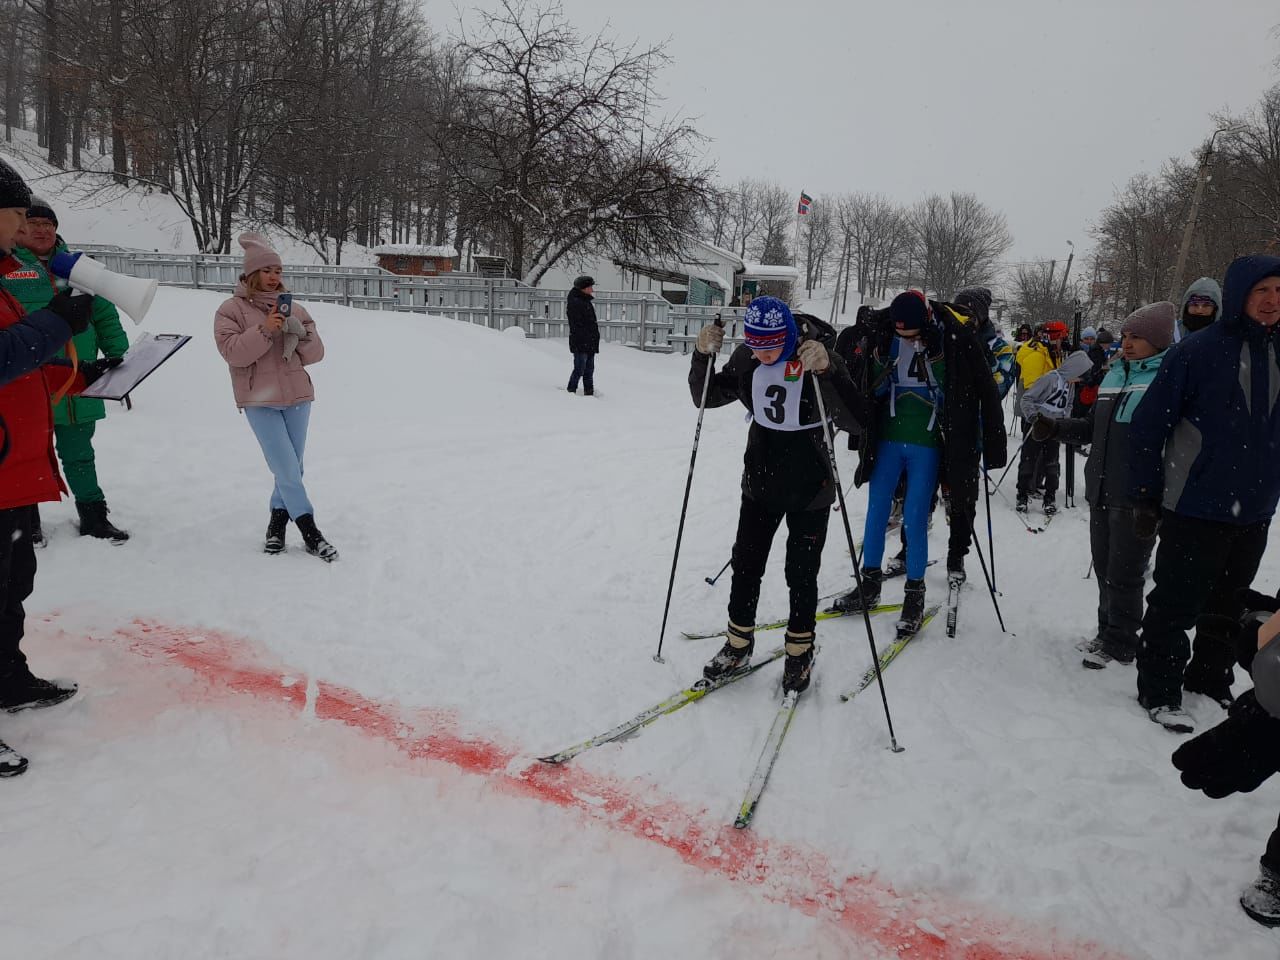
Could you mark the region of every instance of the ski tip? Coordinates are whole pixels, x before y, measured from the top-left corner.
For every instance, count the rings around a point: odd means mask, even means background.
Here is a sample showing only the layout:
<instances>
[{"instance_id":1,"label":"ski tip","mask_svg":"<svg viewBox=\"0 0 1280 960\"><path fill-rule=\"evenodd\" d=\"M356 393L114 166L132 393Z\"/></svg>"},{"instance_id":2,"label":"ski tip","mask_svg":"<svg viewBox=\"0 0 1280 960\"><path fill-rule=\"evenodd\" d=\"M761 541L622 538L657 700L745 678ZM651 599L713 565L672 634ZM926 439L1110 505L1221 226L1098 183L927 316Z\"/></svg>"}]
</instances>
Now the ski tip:
<instances>
[{"instance_id":1,"label":"ski tip","mask_svg":"<svg viewBox=\"0 0 1280 960\"><path fill-rule=\"evenodd\" d=\"M552 766L558 766L565 762L569 758L558 755L553 755L536 758L538 762Z\"/></svg>"}]
</instances>

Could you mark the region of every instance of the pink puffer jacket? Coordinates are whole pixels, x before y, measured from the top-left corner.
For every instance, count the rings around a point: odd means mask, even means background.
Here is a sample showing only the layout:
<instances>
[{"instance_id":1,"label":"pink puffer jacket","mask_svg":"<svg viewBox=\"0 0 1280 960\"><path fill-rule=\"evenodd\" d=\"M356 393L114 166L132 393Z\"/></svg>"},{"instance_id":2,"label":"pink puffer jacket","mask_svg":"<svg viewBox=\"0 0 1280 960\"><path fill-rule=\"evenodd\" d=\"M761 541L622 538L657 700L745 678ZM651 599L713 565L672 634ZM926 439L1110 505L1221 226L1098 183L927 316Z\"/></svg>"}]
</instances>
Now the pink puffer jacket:
<instances>
[{"instance_id":1,"label":"pink puffer jacket","mask_svg":"<svg viewBox=\"0 0 1280 960\"><path fill-rule=\"evenodd\" d=\"M299 340L296 350L288 361L284 360L282 334L269 335L264 328L266 318L277 297L276 293L256 292L251 296L243 282L237 286L234 296L223 303L216 312L214 335L218 350L229 365L236 406L288 406L315 399L312 382L304 367L320 361L324 354L324 346L307 311L295 301L291 312L303 322L307 335Z\"/></svg>"}]
</instances>

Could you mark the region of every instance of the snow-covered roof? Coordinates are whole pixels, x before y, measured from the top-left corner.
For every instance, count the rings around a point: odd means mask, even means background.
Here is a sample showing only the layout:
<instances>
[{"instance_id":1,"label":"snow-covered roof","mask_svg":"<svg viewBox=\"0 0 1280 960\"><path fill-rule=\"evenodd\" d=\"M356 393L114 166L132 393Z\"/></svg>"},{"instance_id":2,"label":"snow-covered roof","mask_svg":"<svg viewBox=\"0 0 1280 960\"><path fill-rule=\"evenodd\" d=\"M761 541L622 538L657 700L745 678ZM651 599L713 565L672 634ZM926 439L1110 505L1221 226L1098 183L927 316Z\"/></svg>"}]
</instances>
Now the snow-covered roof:
<instances>
[{"instance_id":1,"label":"snow-covered roof","mask_svg":"<svg viewBox=\"0 0 1280 960\"><path fill-rule=\"evenodd\" d=\"M741 268L743 261L736 253L714 245L700 238L686 234L686 240L704 249L718 258L726 260L737 269Z\"/></svg>"},{"instance_id":2,"label":"snow-covered roof","mask_svg":"<svg viewBox=\"0 0 1280 960\"><path fill-rule=\"evenodd\" d=\"M788 265L769 265L747 262L745 266L744 279L756 279L797 280L799 277L798 268Z\"/></svg>"},{"instance_id":3,"label":"snow-covered roof","mask_svg":"<svg viewBox=\"0 0 1280 960\"><path fill-rule=\"evenodd\" d=\"M453 258L458 256L457 252L452 246L430 246L399 244L389 244L373 247L370 252L376 255L436 258Z\"/></svg>"}]
</instances>

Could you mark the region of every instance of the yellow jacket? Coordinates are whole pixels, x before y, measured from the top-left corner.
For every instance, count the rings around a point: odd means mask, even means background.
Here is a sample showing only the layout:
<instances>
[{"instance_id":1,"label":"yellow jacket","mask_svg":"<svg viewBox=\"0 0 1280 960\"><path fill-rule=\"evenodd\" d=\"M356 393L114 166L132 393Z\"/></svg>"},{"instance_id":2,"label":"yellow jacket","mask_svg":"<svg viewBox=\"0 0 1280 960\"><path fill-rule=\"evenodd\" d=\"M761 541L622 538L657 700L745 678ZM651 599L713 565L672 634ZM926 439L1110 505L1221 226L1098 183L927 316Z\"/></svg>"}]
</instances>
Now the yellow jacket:
<instances>
[{"instance_id":1,"label":"yellow jacket","mask_svg":"<svg viewBox=\"0 0 1280 960\"><path fill-rule=\"evenodd\" d=\"M1059 364L1055 362L1046 346L1038 340L1030 340L1019 349L1016 358L1020 371L1021 388L1026 389L1030 387L1044 374L1056 368Z\"/></svg>"}]
</instances>

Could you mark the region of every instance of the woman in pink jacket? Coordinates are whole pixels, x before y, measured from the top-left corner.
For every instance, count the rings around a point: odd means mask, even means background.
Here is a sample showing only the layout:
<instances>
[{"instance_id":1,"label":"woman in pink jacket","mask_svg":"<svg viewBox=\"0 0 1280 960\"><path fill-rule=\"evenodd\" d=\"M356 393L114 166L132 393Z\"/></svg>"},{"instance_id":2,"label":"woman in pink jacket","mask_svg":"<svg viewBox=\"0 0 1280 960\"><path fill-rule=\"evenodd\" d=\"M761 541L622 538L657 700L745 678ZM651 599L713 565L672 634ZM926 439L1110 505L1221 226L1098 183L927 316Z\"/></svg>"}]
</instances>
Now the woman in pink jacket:
<instances>
[{"instance_id":1,"label":"woman in pink jacket","mask_svg":"<svg viewBox=\"0 0 1280 960\"><path fill-rule=\"evenodd\" d=\"M215 340L220 353L229 365L236 405L243 411L259 443L275 481L264 548L268 554L282 553L288 520L292 518L302 535L307 552L329 562L337 559L338 553L317 528L312 507L303 482L303 458L313 392L311 379L304 367L322 360L325 348L307 311L295 302L291 315L302 322L304 332L293 345L293 337L285 338L286 318L277 310L277 297L283 291L281 258L259 233L243 233L238 239L245 252L243 271L233 297L222 303L215 316Z\"/></svg>"}]
</instances>

